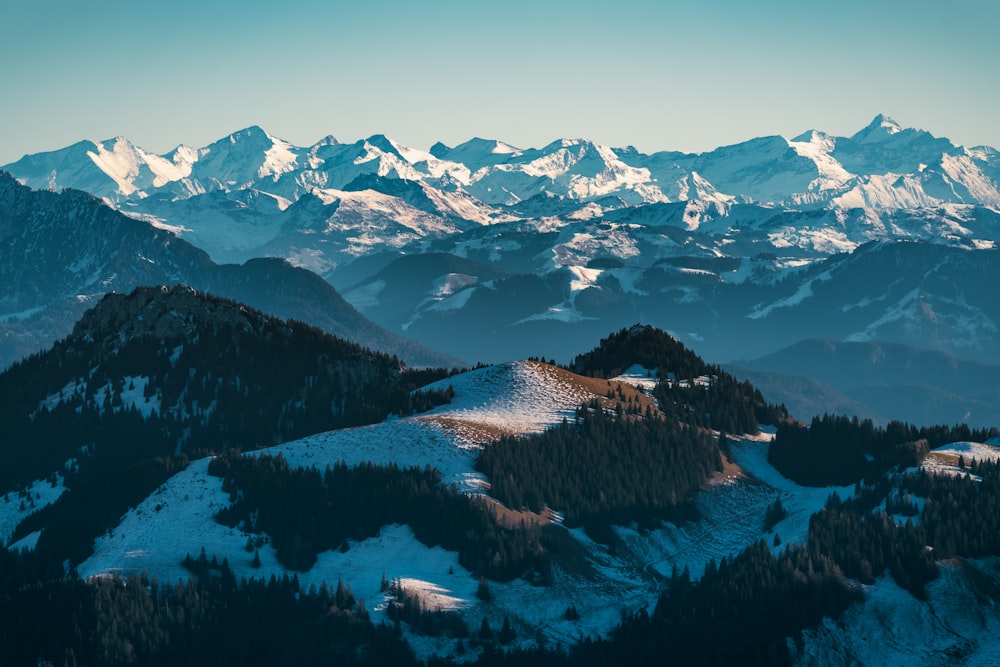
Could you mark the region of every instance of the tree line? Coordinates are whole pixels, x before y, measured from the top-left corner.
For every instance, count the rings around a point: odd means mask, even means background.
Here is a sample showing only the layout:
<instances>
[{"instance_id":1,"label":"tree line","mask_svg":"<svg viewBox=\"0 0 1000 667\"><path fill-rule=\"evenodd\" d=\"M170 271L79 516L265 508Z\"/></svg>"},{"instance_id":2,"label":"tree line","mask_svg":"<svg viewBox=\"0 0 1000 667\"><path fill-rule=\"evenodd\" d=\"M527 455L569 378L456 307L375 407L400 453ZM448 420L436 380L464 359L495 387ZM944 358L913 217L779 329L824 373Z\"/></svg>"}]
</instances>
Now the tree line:
<instances>
[{"instance_id":1,"label":"tree line","mask_svg":"<svg viewBox=\"0 0 1000 667\"><path fill-rule=\"evenodd\" d=\"M807 486L848 485L865 478L874 479L894 467L908 467L918 465L932 448L956 441L984 441L996 435L996 429L972 429L967 425L918 427L897 421L890 422L884 427L876 427L870 419L825 414L814 418L808 426L789 420L778 423L776 435L768 450L768 461L786 477Z\"/></svg>"},{"instance_id":2,"label":"tree line","mask_svg":"<svg viewBox=\"0 0 1000 667\"><path fill-rule=\"evenodd\" d=\"M350 467L341 462L324 470L289 467L283 457L262 456L250 457L232 453L214 458L208 472L223 479L223 489L230 493L231 505L217 513L218 522L253 533L270 535L278 560L290 570L307 571L322 551L348 547L348 539L357 541L376 536L381 527L394 524L409 525L417 539L428 546L440 546L458 553L459 563L475 575L504 581L523 576L540 583L548 581L550 567L539 526L527 524L512 528L502 527L485 501L442 485L439 472L431 468L400 468L394 465L379 466L368 463Z\"/></svg>"},{"instance_id":3,"label":"tree line","mask_svg":"<svg viewBox=\"0 0 1000 667\"><path fill-rule=\"evenodd\" d=\"M419 665L410 647L392 627L373 624L364 606L339 594L342 589L325 585L302 589L295 577L237 580L225 564L212 573L170 583L143 576L100 578L85 582L72 575L64 575L61 566L47 567L33 554L0 550L0 665L48 664L69 667L80 665L146 665L150 666L280 664Z\"/></svg>"},{"instance_id":4,"label":"tree line","mask_svg":"<svg viewBox=\"0 0 1000 667\"><path fill-rule=\"evenodd\" d=\"M740 382L717 366L708 364L697 355L664 331L651 326L636 325L621 330L603 339L593 351L577 356L566 368L581 375L605 378L616 377L635 364L646 368L658 381L653 393L662 412L668 419L682 421L693 426L735 433L758 433L758 424L776 424L788 418L784 407L767 404L759 391L748 382Z\"/></svg>"}]
</instances>

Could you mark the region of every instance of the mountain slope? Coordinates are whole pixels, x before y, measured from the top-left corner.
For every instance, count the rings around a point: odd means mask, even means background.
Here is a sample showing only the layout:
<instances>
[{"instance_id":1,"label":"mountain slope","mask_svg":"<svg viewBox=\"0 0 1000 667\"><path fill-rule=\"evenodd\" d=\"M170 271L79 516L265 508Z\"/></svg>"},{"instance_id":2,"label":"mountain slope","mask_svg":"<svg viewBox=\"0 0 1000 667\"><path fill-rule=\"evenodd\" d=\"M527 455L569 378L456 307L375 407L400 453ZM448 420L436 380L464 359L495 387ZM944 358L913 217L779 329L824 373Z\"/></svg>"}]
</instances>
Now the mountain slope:
<instances>
[{"instance_id":1,"label":"mountain slope","mask_svg":"<svg viewBox=\"0 0 1000 667\"><path fill-rule=\"evenodd\" d=\"M95 297L108 292L128 292L140 285L183 283L257 306L322 327L369 346L387 350L419 365L450 365L457 360L412 343L369 322L343 300L332 287L309 272L291 266L281 260L258 260L241 266L217 265L204 253L170 233L123 215L84 193L68 190L59 194L25 188L8 175L0 173L0 326L5 354L0 361L3 365L38 349L69 332L73 323Z\"/></svg>"},{"instance_id":2,"label":"mountain slope","mask_svg":"<svg viewBox=\"0 0 1000 667\"><path fill-rule=\"evenodd\" d=\"M83 316L67 339L0 374L0 391L7 399L0 412L6 431L3 455L6 462L0 481L4 489L55 473L63 474L68 492L18 528L17 539L33 531L42 531L37 548L54 558L78 562L89 553L90 540L111 525L120 513L146 496L187 462L187 458L230 448L252 448L334 428L379 421L392 411L407 412L413 404L411 381L395 358L367 350L300 323L281 321L233 301L201 295L186 287L140 288L128 295L109 294ZM85 515L72 522L74 508ZM114 487L102 495L105 484Z\"/></svg>"},{"instance_id":3,"label":"mountain slope","mask_svg":"<svg viewBox=\"0 0 1000 667\"><path fill-rule=\"evenodd\" d=\"M426 396L451 396L451 402L420 414L392 417L375 424L319 433L254 452L188 462L175 456L150 468L122 467L128 456L156 440L115 437L76 427L77 437L96 441L66 466L56 457L55 493L31 501L53 503L33 517L12 509L24 496L0 500L0 528L12 513L23 519L14 534L16 543L43 555L56 548L60 513L91 529L91 507L80 490L99 462L112 476L100 479L101 497L117 496L112 480L142 479L149 487L106 513L111 530L98 526L93 552L78 568L94 582L127 581L126 589L142 604L159 593L124 576L144 570L159 581L192 580L176 590L199 591L205 582L220 581L237 593L241 577L292 579L281 551L288 548L286 532L311 536L330 506L306 502L309 478L335 492L333 481L373 476L373 488L356 491L374 505L400 491L378 483L382 462L416 467L416 472L454 485L514 533L542 535L537 545L551 559L548 574L481 583L454 547L428 543L416 526L394 522L367 536L318 547L301 542L294 549L319 552L291 572L303 600L336 586L359 600L375 622L395 620L409 590L424 610L457 613L468 628L434 633L412 616L403 616L399 630L421 657L490 654L490 628L506 627L504 645L537 651L529 657L568 661L567 655L539 654L535 643L566 647L575 662L662 660L664 642L695 664L706 655L798 656L874 654L874 645L853 645L844 627L862 627L885 614L884 597L907 619L953 606L933 578L943 566L954 590L977 590L976 603L963 600L973 622L960 624L955 638L974 637L969 654L992 655L987 631L996 625L995 591L984 577L964 567L966 550L942 566L933 562L926 539L944 550L948 533L923 534L881 512L926 498L920 524L950 531L969 522L935 515L932 508L962 505L963 515L981 498L992 508L1000 479L996 469L960 461L984 477L889 478L886 485L805 488L783 477L767 461L772 434L726 437L696 427L702 409L691 398L725 386L725 377L661 331L638 327L612 335L579 360L580 370L648 379L653 365L669 387L691 390L668 414L621 378L587 378L541 362L513 362L446 377L424 388ZM60 347L0 375L0 382L33 387L52 411L101 410L107 419L134 419L130 405L146 405L135 372L161 383L153 364L164 370L156 414L175 412L194 427L214 415L237 424L261 399L274 398L257 415L295 422L295 401L322 386L316 372L369 398L387 394L360 386L397 377L393 361L332 340L315 330L277 321L222 299L208 299L180 288L107 297ZM600 535L569 528L568 498L534 513L488 499L504 477L527 477L513 467L483 475L474 466L478 452L526 442L544 448L570 437L578 461L543 456L535 472L552 482L586 467L591 446L588 423L611 431L655 423L727 453L725 462L691 497L691 515L672 524L617 518ZM200 410L217 374L224 386L248 389L238 409ZM1000 458L995 444L959 443L939 453L928 471L959 451ZM949 654L938 622L932 620L933 635L919 640L928 657ZM578 486L592 500L616 497L599 475ZM260 473L253 488L224 470L237 460ZM349 519L374 509L350 506L350 493L331 509ZM272 501L266 508L233 521L234 506ZM433 514L422 522L448 527L456 516ZM276 514L289 517L281 532L263 528ZM653 443L665 455L680 444L672 436ZM346 613L346 602L319 607L327 617ZM625 489L637 490L650 471L638 469ZM51 371L52 381L23 382L24 368L40 377ZM933 606L910 593L925 585ZM916 583L900 577L927 564ZM604 464L602 474L618 473L622 461ZM899 633L878 622L880 636L896 637ZM716 622L731 624L709 643ZM116 605L116 597L104 595L102 605ZM336 356L351 369L335 370ZM154 599L174 604L165 591Z\"/></svg>"}]
</instances>

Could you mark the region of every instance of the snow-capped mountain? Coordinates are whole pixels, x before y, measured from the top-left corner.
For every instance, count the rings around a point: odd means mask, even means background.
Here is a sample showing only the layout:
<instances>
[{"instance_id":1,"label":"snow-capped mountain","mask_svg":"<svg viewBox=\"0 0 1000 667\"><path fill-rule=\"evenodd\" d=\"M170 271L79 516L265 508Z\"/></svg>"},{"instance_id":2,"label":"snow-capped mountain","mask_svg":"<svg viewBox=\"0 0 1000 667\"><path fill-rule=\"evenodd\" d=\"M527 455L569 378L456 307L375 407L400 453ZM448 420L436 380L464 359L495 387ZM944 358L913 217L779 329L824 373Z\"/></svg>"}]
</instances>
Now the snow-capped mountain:
<instances>
[{"instance_id":1,"label":"snow-capped mountain","mask_svg":"<svg viewBox=\"0 0 1000 667\"><path fill-rule=\"evenodd\" d=\"M7 167L18 180L43 190L80 186L127 215L203 249L215 263L243 263L259 257L278 257L321 276L378 325L431 346L448 346L470 361L498 360L535 354L565 358L608 330L637 321L655 322L718 360L757 357L810 337L893 341L991 361L1000 360L996 347L997 316L976 283L1000 239L999 159L994 148L966 148L880 116L849 138L811 130L793 138L764 137L698 154L612 148L584 139L558 140L540 148L521 148L479 137L453 147L437 144L428 151L415 150L380 134L348 144L327 136L309 147L296 147L253 126L202 148L182 147L159 157L120 138L27 157ZM43 316L27 306L9 309L7 340L27 351L27 320ZM899 279L877 266L840 272L829 267L861 266L872 252L907 268ZM915 242L865 253L866 243ZM944 274L955 287L922 288ZM964 253L973 270L964 275L954 270ZM963 250L922 249L926 243ZM73 273L64 286L84 278Z\"/></svg>"},{"instance_id":2,"label":"snow-capped mountain","mask_svg":"<svg viewBox=\"0 0 1000 667\"><path fill-rule=\"evenodd\" d=\"M33 188L79 188L119 204L167 191L172 198L185 198L213 191L258 190L293 201L314 188L342 189L360 176L375 176L424 182L440 191L464 191L490 206L518 203L544 192L584 202L615 194L628 204L704 199L719 201L751 201L778 206L912 208L952 203L1000 206L996 150L987 147L965 148L921 130L904 128L882 115L851 137L835 137L813 129L791 139L764 137L698 154L665 151L646 155L632 148L616 149L583 139L560 139L540 148L519 149L497 140L473 139L453 148L438 143L427 152L410 148L379 134L347 145L328 137L309 147L296 147L254 126L235 133L201 149L182 146L160 157L119 138L100 142L82 142L61 150L28 156L4 167Z\"/></svg>"},{"instance_id":3,"label":"snow-capped mountain","mask_svg":"<svg viewBox=\"0 0 1000 667\"><path fill-rule=\"evenodd\" d=\"M510 229L591 234L607 222L628 236L635 225L660 227L654 252L643 259L648 266L667 256L712 253L744 258L774 252L784 266L824 258L874 240L910 239L990 248L1000 237L995 210L1000 204L1000 161L994 148L964 148L922 130L906 129L882 115L851 137L835 137L813 129L793 138L764 137L698 154L674 152L641 153L633 148L615 149L583 139L555 141L541 148L520 149L496 140L472 139L453 148L438 143L428 152L412 149L380 134L348 144L328 136L309 147L296 147L253 126L202 148L180 147L162 156L154 155L121 138L100 142L82 142L58 151L28 156L5 167L20 181L36 189L80 188L131 216L170 231L204 249L216 262L242 262L257 256L277 256L319 273L338 286L348 284L334 275L359 258L390 252L414 253L466 245L505 255ZM569 265L563 247L539 248L535 265L546 265L546 253L556 258L554 269ZM632 252L643 243L627 242L620 247L604 244L614 255ZM591 230L578 232L580 221L590 221ZM585 269L585 255L571 253Z\"/></svg>"}]
</instances>

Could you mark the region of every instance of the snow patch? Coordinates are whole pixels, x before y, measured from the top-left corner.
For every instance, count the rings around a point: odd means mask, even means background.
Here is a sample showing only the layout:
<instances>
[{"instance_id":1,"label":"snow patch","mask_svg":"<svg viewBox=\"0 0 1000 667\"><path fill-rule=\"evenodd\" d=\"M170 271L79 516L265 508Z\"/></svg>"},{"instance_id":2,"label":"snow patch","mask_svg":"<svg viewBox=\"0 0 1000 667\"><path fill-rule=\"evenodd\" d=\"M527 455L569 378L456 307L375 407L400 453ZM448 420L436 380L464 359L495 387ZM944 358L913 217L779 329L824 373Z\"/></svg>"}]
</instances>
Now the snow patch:
<instances>
[{"instance_id":1,"label":"snow patch","mask_svg":"<svg viewBox=\"0 0 1000 667\"><path fill-rule=\"evenodd\" d=\"M61 472L56 472L54 486L50 481L43 479L35 481L23 489L17 490L9 490L0 496L0 545L6 545L10 539L17 526L29 515L55 502L65 490L64 478Z\"/></svg>"},{"instance_id":2,"label":"snow patch","mask_svg":"<svg viewBox=\"0 0 1000 667\"><path fill-rule=\"evenodd\" d=\"M750 313L745 317L755 320L765 318L775 309L796 306L813 295L812 286L815 279L810 279L800 285L796 292L790 296L763 307L758 306Z\"/></svg>"},{"instance_id":3,"label":"snow patch","mask_svg":"<svg viewBox=\"0 0 1000 667\"><path fill-rule=\"evenodd\" d=\"M647 392L651 392L655 387L658 381L654 373L650 370L639 364L635 364L627 369L621 374L612 379L612 381L624 382L631 385L640 387Z\"/></svg>"},{"instance_id":4,"label":"snow patch","mask_svg":"<svg viewBox=\"0 0 1000 667\"><path fill-rule=\"evenodd\" d=\"M960 475L970 474L966 468L959 465L961 461L966 466L971 465L973 461L988 462L995 462L1000 460L1000 447L990 444L971 442L956 442L939 447L931 451L920 465L923 469L937 474Z\"/></svg>"}]
</instances>

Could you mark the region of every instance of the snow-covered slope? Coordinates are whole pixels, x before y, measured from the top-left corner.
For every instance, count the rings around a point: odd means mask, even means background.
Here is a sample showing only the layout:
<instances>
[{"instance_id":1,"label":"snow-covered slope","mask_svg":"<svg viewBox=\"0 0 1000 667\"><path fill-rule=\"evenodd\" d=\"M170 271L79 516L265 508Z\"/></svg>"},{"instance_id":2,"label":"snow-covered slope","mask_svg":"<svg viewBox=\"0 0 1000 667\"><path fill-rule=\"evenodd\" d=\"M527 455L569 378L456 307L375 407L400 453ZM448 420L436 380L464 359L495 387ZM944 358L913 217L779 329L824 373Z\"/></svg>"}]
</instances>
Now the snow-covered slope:
<instances>
[{"instance_id":1,"label":"snow-covered slope","mask_svg":"<svg viewBox=\"0 0 1000 667\"><path fill-rule=\"evenodd\" d=\"M802 643L789 643L795 664L822 666L833 665L880 665L919 666L931 664L994 665L1000 660L1000 646L996 641L1000 628L1000 617L989 601L1000 581L1000 563L994 558L980 560L943 563L940 568L941 576L927 586L927 601L920 601L901 588L886 574L873 585L864 587L865 602L849 609L844 618L837 622L825 619L819 628L805 631Z\"/></svg>"},{"instance_id":2,"label":"snow-covered slope","mask_svg":"<svg viewBox=\"0 0 1000 667\"><path fill-rule=\"evenodd\" d=\"M375 425L320 434L260 451L272 455L281 454L292 466L321 468L342 461L355 465L366 462L404 466L432 465L442 471L444 481L471 493L478 493L489 483L474 468L475 456L482 446L502 434L532 434L572 416L577 406L596 395L571 375L554 367L533 362L517 362L482 368L439 382L439 389L450 385L456 390L453 403L414 417L391 419ZM180 562L186 552L196 555L206 539L206 550L222 554L235 554L245 545L247 536L215 524L212 516L228 499L221 489L221 480L207 475L207 460L201 460L167 482L167 486L127 516L113 537L98 541L94 556L83 565L80 572L88 576L124 569L162 573L171 578L184 575ZM211 523L203 530L182 528ZM231 558L238 573L240 560Z\"/></svg>"},{"instance_id":3,"label":"snow-covered slope","mask_svg":"<svg viewBox=\"0 0 1000 667\"><path fill-rule=\"evenodd\" d=\"M577 544L585 565L572 571L556 567L552 586L534 587L521 580L491 586L494 600L488 604L475 599L476 581L458 564L456 554L419 544L408 527L386 526L377 538L350 544L350 549L320 554L317 564L297 577L304 586L344 579L380 620L386 598L378 589L382 573L405 580L408 589L423 591L432 605L463 610L472 626L485 616L496 626L508 615L532 642L539 632L547 641L568 644L584 635L599 636L619 622L619 608L638 608L655 603L658 581L675 566L699 572L707 561L737 551L763 537L762 518L767 506L781 495L789 507L789 517L777 527L792 540L802 536L808 515L823 503L825 493L797 494L801 489L777 476L765 461L767 436L759 441L733 441L739 464L765 481L754 481L736 469L705 488L698 501L703 521L682 527L669 525L643 535L629 528L618 529L623 544L615 553L593 542L580 530L569 531L568 538ZM485 492L490 482L472 468L477 450L501 434L533 433L561 422L582 402L601 396L607 384L536 362L516 362L478 369L437 383L455 388L454 402L418 416L391 419L372 426L325 433L245 455L280 454L293 466L322 467L342 460L352 464L368 462L438 467L446 481L473 495ZM180 563L186 554L206 553L227 559L237 576L267 576L284 573L270 546L260 548L261 568L254 568L245 547L250 536L216 523L213 514L230 502L219 479L208 475L208 459L192 463L125 516L118 527L96 541L94 555L78 568L84 577L145 571L165 581L189 576ZM570 605L576 606L582 618L574 622L562 619L562 612ZM432 653L433 645L420 649Z\"/></svg>"}]
</instances>

